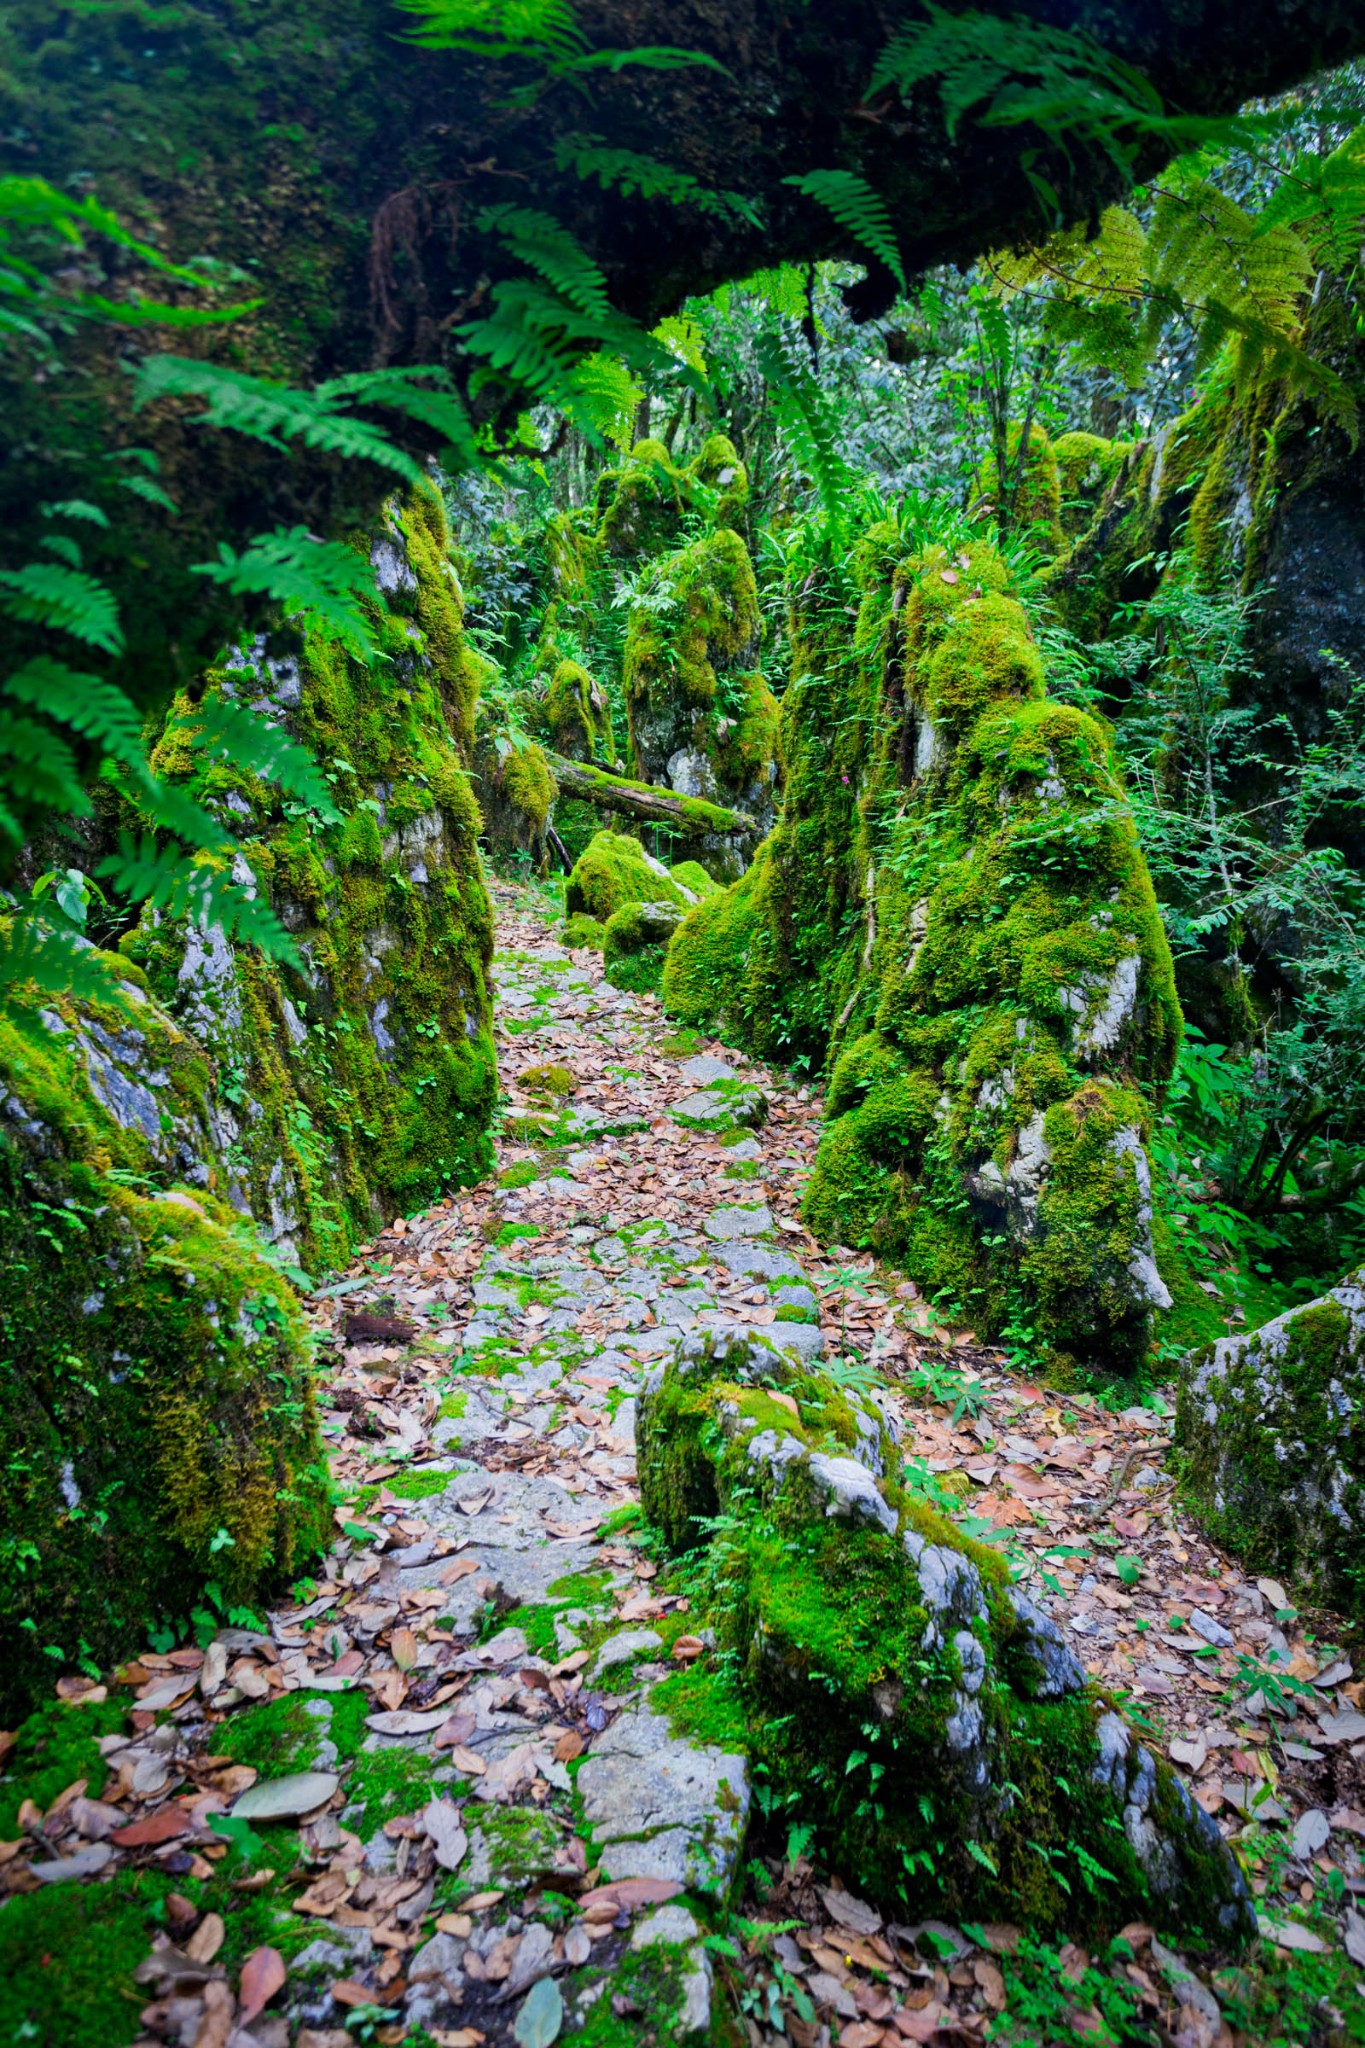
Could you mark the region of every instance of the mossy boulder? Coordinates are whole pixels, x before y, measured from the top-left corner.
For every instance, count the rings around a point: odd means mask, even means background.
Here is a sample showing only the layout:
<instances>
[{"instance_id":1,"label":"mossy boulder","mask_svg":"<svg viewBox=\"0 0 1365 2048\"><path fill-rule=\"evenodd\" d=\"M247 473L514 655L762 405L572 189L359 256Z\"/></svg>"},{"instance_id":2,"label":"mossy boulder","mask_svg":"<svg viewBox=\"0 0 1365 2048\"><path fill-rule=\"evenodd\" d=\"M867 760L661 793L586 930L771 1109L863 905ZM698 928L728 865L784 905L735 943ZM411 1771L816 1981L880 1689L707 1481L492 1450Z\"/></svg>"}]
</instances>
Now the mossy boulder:
<instances>
[{"instance_id":1,"label":"mossy boulder","mask_svg":"<svg viewBox=\"0 0 1365 2048\"><path fill-rule=\"evenodd\" d=\"M568 947L602 951L605 941L605 923L583 912L577 912L566 919L564 930L564 942Z\"/></svg>"},{"instance_id":2,"label":"mossy boulder","mask_svg":"<svg viewBox=\"0 0 1365 2048\"><path fill-rule=\"evenodd\" d=\"M309 1338L291 1286L246 1212L246 1189L224 1139L223 1111L203 1049L132 979L125 981L126 1009L61 999L0 1025L0 1454L0 1715L7 1720L81 1654L105 1661L143 1641L149 1619L185 1615L212 1581L223 1604L262 1604L325 1543L331 1508L314 1407Z\"/></svg>"},{"instance_id":3,"label":"mossy boulder","mask_svg":"<svg viewBox=\"0 0 1365 2048\"><path fill-rule=\"evenodd\" d=\"M570 758L611 763L615 757L608 695L578 662L565 658L556 663L546 694L545 713L556 751Z\"/></svg>"},{"instance_id":4,"label":"mossy boulder","mask_svg":"<svg viewBox=\"0 0 1365 2048\"><path fill-rule=\"evenodd\" d=\"M674 864L669 871L673 881L698 900L719 892L722 885L716 881L698 861L690 859Z\"/></svg>"},{"instance_id":5,"label":"mossy boulder","mask_svg":"<svg viewBox=\"0 0 1365 2048\"><path fill-rule=\"evenodd\" d=\"M486 838L495 855L524 855L538 867L544 859L547 827L558 792L557 781L543 746L523 735L497 731L486 736L478 755L480 805Z\"/></svg>"},{"instance_id":6,"label":"mossy boulder","mask_svg":"<svg viewBox=\"0 0 1365 2048\"><path fill-rule=\"evenodd\" d=\"M666 866L649 854L635 837L603 830L597 833L579 858L567 880L565 899L566 918L584 913L603 924L627 904L654 901L686 906L693 894L675 882Z\"/></svg>"},{"instance_id":7,"label":"mossy boulder","mask_svg":"<svg viewBox=\"0 0 1365 2048\"><path fill-rule=\"evenodd\" d=\"M338 1266L383 1216L432 1198L444 1185L469 1183L487 1170L496 1077L487 976L493 923L477 845L482 820L469 782L477 699L485 664L467 641L441 501L426 490L389 506L378 533L356 541L373 562L380 595L369 620L384 659L368 665L321 638L261 640L229 654L204 691L245 703L307 745L329 774L337 816L330 822L240 770L191 747L199 703L177 699L156 750L157 767L232 821L251 871L298 944L302 970L278 967L191 924L149 913L121 949L145 971L156 995L218 1062L220 1141L233 1155L252 1212L282 1252L311 1266Z\"/></svg>"},{"instance_id":8,"label":"mossy boulder","mask_svg":"<svg viewBox=\"0 0 1365 2048\"><path fill-rule=\"evenodd\" d=\"M1170 1073L1181 1026L1169 949L1104 729L1077 709L1047 701L1042 659L1001 557L984 544L897 561L892 529L866 534L857 556L862 598L851 647L832 590L807 589L792 618L796 668L782 707L787 780L783 818L739 884L688 914L669 950L664 1000L686 1022L734 1031L759 1052L829 1061L828 1123L805 1200L806 1220L828 1239L874 1249L901 1264L926 1292L992 1334L1009 1322L1064 1373L1076 1363L1129 1370L1144 1354L1150 1311L1170 1299L1153 1257L1150 1165L1145 1150L1151 1103Z\"/></svg>"},{"instance_id":9,"label":"mossy boulder","mask_svg":"<svg viewBox=\"0 0 1365 2048\"><path fill-rule=\"evenodd\" d=\"M1085 1676L1054 1623L1012 1585L1007 1565L902 1486L890 1410L781 1349L770 1334L693 1333L647 1377L638 1408L639 1468L644 1509L671 1548L723 1545L705 1580L713 1590L706 1617L735 1676L751 1746L771 1785L774 1813L814 1823L829 1866L858 1872L859 1889L916 1917L934 1913L955 1922L1004 1918L1110 1933L1137 1916L1229 1945L1255 1935L1255 1922L1242 1873L1216 1826Z\"/></svg>"},{"instance_id":10,"label":"mossy boulder","mask_svg":"<svg viewBox=\"0 0 1365 2048\"><path fill-rule=\"evenodd\" d=\"M661 986L667 945L682 919L683 909L677 903L653 901L627 904L613 914L604 928L603 969L606 980L617 988L638 992L657 992Z\"/></svg>"},{"instance_id":11,"label":"mossy boulder","mask_svg":"<svg viewBox=\"0 0 1365 2048\"><path fill-rule=\"evenodd\" d=\"M1365 1621L1365 1273L1364 1269L1351 1274L1328 1294L1245 1335L1227 1337L1188 1355L1180 1367L1175 1430L1185 1498L1198 1520L1250 1570L1272 1573L1296 1588L1300 1595Z\"/></svg>"}]
</instances>

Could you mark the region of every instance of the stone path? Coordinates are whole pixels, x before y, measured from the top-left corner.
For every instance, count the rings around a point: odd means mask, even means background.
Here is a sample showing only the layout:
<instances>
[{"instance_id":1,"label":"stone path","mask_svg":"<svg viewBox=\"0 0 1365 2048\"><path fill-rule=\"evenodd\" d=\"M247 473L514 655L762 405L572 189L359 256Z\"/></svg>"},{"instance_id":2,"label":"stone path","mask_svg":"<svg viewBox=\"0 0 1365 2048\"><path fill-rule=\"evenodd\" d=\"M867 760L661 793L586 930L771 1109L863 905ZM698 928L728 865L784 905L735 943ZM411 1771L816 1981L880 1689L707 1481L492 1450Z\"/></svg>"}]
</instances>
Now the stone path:
<instances>
[{"instance_id":1,"label":"stone path","mask_svg":"<svg viewBox=\"0 0 1365 2048\"><path fill-rule=\"evenodd\" d=\"M687 1330L744 1325L809 1356L848 1348L882 1363L920 1485L1006 1549L1032 1596L1049 1606L1095 1674L1135 1694L1225 1829L1285 1830L1280 1914L1334 1869L1348 1905L1360 1891L1362 1720L1349 1659L1323 1660L1273 1598L1217 1557L1172 1507L1160 1414L1057 1399L973 1344L938 1331L913 1290L809 1239L795 1216L820 1113L810 1090L670 1028L653 999L612 990L592 955L566 954L540 896L500 887L497 1005L505 1104L497 1181L392 1226L318 1302L326 1432L345 1493L325 1574L259 1626L220 1627L209 1647L148 1652L107 1686L64 1680L69 1696L127 1701L128 1721L99 1740L106 1776L19 1817L22 1841L0 1847L0 1884L19 1894L138 1868L172 1884L139 1981L147 2048L345 2048L357 2038L440 2048L538 2047L577 2032L608 2045L701 2037L720 2008L751 2040L859 2048L984 2031L1013 1994L1021 1932L891 1926L856 1897L856 1871L830 1877L768 1842L758 1884L743 1868L753 1792L744 1756L679 1734L670 1717L680 1675L708 1648L686 1595L652 1556L635 1503L634 1402L645 1369ZM1138 1961L1121 1981L1133 2014L1190 2048L1232 2038L1209 1987L1138 1929ZM796 1928L718 1949L705 1938L737 1897L750 1917ZM1281 1648L1299 1691L1255 1698L1256 1660ZM1075 1949L1067 2010L1096 2011L1098 1961Z\"/></svg>"}]
</instances>

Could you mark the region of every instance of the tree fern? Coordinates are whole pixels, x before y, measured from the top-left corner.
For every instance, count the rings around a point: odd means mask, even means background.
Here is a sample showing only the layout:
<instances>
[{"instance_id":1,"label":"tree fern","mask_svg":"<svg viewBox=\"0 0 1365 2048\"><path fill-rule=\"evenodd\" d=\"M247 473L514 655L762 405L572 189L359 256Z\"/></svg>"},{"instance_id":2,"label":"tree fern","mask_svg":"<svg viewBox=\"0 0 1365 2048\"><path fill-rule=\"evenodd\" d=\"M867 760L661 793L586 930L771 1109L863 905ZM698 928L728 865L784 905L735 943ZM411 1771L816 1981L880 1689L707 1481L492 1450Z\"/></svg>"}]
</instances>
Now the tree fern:
<instances>
[{"instance_id":1,"label":"tree fern","mask_svg":"<svg viewBox=\"0 0 1365 2048\"><path fill-rule=\"evenodd\" d=\"M895 277L903 292L906 288L906 277L891 218L885 201L863 177L845 169L816 170L782 180L823 206L860 246L878 258Z\"/></svg>"}]
</instances>

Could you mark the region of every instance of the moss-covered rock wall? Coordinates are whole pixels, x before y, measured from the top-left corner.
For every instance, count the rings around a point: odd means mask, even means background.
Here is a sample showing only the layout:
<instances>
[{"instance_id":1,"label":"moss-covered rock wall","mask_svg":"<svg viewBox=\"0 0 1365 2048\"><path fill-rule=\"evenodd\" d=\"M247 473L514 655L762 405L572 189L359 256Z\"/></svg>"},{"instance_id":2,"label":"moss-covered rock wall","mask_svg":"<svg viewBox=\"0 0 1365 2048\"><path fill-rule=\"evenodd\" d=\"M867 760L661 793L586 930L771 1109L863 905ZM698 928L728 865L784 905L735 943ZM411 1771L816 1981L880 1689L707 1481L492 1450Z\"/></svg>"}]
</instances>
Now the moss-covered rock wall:
<instances>
[{"instance_id":1,"label":"moss-covered rock wall","mask_svg":"<svg viewBox=\"0 0 1365 2048\"><path fill-rule=\"evenodd\" d=\"M226 1119L204 1049L151 998L133 968L123 985L128 1009L54 1000L0 1024L0 1718L24 1708L62 1666L89 1654L103 1661L145 1639L147 1623L205 1601L254 1605L298 1571L325 1540L331 1508L314 1413L308 1336L292 1290L251 1223Z\"/></svg>"},{"instance_id":2,"label":"moss-covered rock wall","mask_svg":"<svg viewBox=\"0 0 1365 2048\"><path fill-rule=\"evenodd\" d=\"M316 637L285 653L258 642L210 674L206 687L257 707L307 744L331 781L337 818L330 823L221 761L207 765L190 745L197 705L186 695L174 706L156 757L165 774L183 773L202 799L232 814L249 866L298 944L303 970L281 968L193 928L150 917L123 947L145 969L158 996L211 1053L218 1066L226 1150L254 1215L274 1242L305 1265L338 1265L384 1213L417 1207L445 1185L467 1183L486 1170L496 1081L487 975L493 924L477 844L482 821L470 779L480 662L464 637L460 588L448 560L444 515L434 491L389 506L381 530L367 540L382 596L371 620L381 655L369 664Z\"/></svg>"},{"instance_id":3,"label":"moss-covered rock wall","mask_svg":"<svg viewBox=\"0 0 1365 2048\"><path fill-rule=\"evenodd\" d=\"M788 781L782 819L741 882L691 912L670 947L665 1000L687 1020L725 1027L766 1053L828 1064L828 1122L806 1199L806 1218L823 1236L896 1259L929 1295L992 1335L1008 1327L1066 1372L1077 1364L1129 1369L1144 1351L1150 1310L1169 1301L1152 1253L1148 1105L1170 1075L1180 1030L1170 953L1103 727L1080 710L1047 701L1042 661L1002 560L986 544L899 561L892 529L866 534L856 563L860 602L852 633L844 591L807 587L793 614L794 674L782 707Z\"/></svg>"}]
</instances>

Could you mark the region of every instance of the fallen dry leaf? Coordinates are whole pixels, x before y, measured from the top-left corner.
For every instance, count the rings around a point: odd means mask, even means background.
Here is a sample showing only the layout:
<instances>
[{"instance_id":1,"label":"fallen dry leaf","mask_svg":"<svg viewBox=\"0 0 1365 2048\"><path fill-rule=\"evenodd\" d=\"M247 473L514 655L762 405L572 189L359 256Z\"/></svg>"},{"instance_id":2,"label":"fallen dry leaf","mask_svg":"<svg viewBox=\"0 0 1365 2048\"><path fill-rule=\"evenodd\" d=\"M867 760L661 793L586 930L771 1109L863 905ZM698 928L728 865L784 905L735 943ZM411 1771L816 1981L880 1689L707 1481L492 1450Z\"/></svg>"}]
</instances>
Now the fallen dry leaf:
<instances>
[{"instance_id":1,"label":"fallen dry leaf","mask_svg":"<svg viewBox=\"0 0 1365 2048\"><path fill-rule=\"evenodd\" d=\"M243 1964L239 1988L241 2002L239 2020L240 2026L247 2027L286 1983L287 1974L282 1955L272 1947L260 1946L251 1952Z\"/></svg>"}]
</instances>

